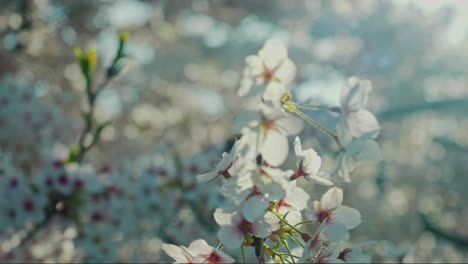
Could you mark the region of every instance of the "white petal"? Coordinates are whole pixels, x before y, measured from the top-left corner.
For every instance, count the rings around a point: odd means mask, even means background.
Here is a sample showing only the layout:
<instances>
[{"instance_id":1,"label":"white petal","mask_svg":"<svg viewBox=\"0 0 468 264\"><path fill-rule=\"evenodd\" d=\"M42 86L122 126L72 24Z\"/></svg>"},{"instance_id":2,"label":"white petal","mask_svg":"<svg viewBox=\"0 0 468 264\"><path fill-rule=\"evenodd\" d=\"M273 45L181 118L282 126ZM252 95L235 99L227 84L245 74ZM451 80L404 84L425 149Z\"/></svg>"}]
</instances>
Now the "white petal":
<instances>
[{"instance_id":1,"label":"white petal","mask_svg":"<svg viewBox=\"0 0 468 264\"><path fill-rule=\"evenodd\" d=\"M196 176L198 182L204 182L209 181L217 177L220 174L216 171L211 171L213 172L204 173L206 174L201 174Z\"/></svg>"},{"instance_id":2,"label":"white petal","mask_svg":"<svg viewBox=\"0 0 468 264\"><path fill-rule=\"evenodd\" d=\"M309 175L305 175L305 178L310 181L312 181L318 184L330 186L331 185L334 183L329 180L329 175L323 172L317 172L319 173Z\"/></svg>"},{"instance_id":3,"label":"white petal","mask_svg":"<svg viewBox=\"0 0 468 264\"><path fill-rule=\"evenodd\" d=\"M361 215L359 211L353 208L346 206L339 206L334 212L334 220L339 222L343 224L349 229L351 229L357 227L361 222Z\"/></svg>"},{"instance_id":4,"label":"white petal","mask_svg":"<svg viewBox=\"0 0 468 264\"><path fill-rule=\"evenodd\" d=\"M213 250L213 249L206 241L202 239L199 239L194 241L189 245L188 249L190 253L194 256L196 256L202 254L210 254Z\"/></svg>"},{"instance_id":5,"label":"white petal","mask_svg":"<svg viewBox=\"0 0 468 264\"><path fill-rule=\"evenodd\" d=\"M256 236L260 238L264 238L268 237L271 233L273 231L278 230L280 226L278 222L280 221L276 218L276 216L269 212L267 212L263 218L252 223L253 224L252 229L253 229L252 233Z\"/></svg>"},{"instance_id":6,"label":"white petal","mask_svg":"<svg viewBox=\"0 0 468 264\"><path fill-rule=\"evenodd\" d=\"M214 213L214 218L217 224L222 225L229 225L233 223L233 214L224 212L224 210L220 208L217 208Z\"/></svg>"},{"instance_id":7,"label":"white petal","mask_svg":"<svg viewBox=\"0 0 468 264\"><path fill-rule=\"evenodd\" d=\"M284 44L280 41L276 39L272 39L267 41L263 47L258 53L258 55L265 64L265 66L269 68L271 70L276 67L286 59L287 59L288 53L287 55L287 50Z\"/></svg>"},{"instance_id":8,"label":"white petal","mask_svg":"<svg viewBox=\"0 0 468 264\"><path fill-rule=\"evenodd\" d=\"M285 187L281 184L277 182L272 182L267 184L258 186L259 189L261 193L266 194L265 197L267 201L279 200L285 197L286 194Z\"/></svg>"},{"instance_id":9,"label":"white petal","mask_svg":"<svg viewBox=\"0 0 468 264\"><path fill-rule=\"evenodd\" d=\"M266 134L264 139L262 143L261 152L263 159L270 165L275 167L279 166L286 160L288 153L289 146L288 141L286 136L273 129L269 129Z\"/></svg>"},{"instance_id":10,"label":"white petal","mask_svg":"<svg viewBox=\"0 0 468 264\"><path fill-rule=\"evenodd\" d=\"M265 199L262 195L256 195L249 197L245 202L243 206L243 214L244 218L250 222L252 222L261 217L265 214L265 210L267 209L269 205L269 201Z\"/></svg>"},{"instance_id":11,"label":"white petal","mask_svg":"<svg viewBox=\"0 0 468 264\"><path fill-rule=\"evenodd\" d=\"M217 234L218 239L221 241L226 248L231 249L239 248L240 247L242 242L243 242L243 235L238 231L236 227L229 225L222 225L220 229Z\"/></svg>"},{"instance_id":12,"label":"white petal","mask_svg":"<svg viewBox=\"0 0 468 264\"><path fill-rule=\"evenodd\" d=\"M234 263L235 261L236 260L222 251L217 249L214 249L214 250L221 258L221 260L217 263Z\"/></svg>"},{"instance_id":13,"label":"white petal","mask_svg":"<svg viewBox=\"0 0 468 264\"><path fill-rule=\"evenodd\" d=\"M372 88L371 83L367 80L361 80L354 76L348 79L346 83L341 90L340 97L340 102L343 108L347 111L356 111L364 107L367 102L367 98Z\"/></svg>"},{"instance_id":14,"label":"white petal","mask_svg":"<svg viewBox=\"0 0 468 264\"><path fill-rule=\"evenodd\" d=\"M310 197L302 188L298 187L294 187L289 191L288 191L287 195L284 199L285 202L295 208L296 210L301 211L307 207L307 203Z\"/></svg>"},{"instance_id":15,"label":"white petal","mask_svg":"<svg viewBox=\"0 0 468 264\"><path fill-rule=\"evenodd\" d=\"M303 159L302 168L306 174L316 174L319 170L321 166L321 159L319 155L312 149L308 149L303 151Z\"/></svg>"},{"instance_id":16,"label":"white petal","mask_svg":"<svg viewBox=\"0 0 468 264\"><path fill-rule=\"evenodd\" d=\"M294 144L294 148L296 156L301 156L302 154L302 150L301 141L299 137L297 136L295 139Z\"/></svg>"},{"instance_id":17,"label":"white petal","mask_svg":"<svg viewBox=\"0 0 468 264\"><path fill-rule=\"evenodd\" d=\"M327 225L323 231L323 235L324 235L330 240L336 242L349 239L349 234L348 230L345 225L338 222L333 222L328 225Z\"/></svg>"},{"instance_id":18,"label":"white petal","mask_svg":"<svg viewBox=\"0 0 468 264\"><path fill-rule=\"evenodd\" d=\"M185 255L184 254L184 250L179 247L171 244L167 244L163 243L162 246L162 248L166 254L172 258L177 262L181 262L182 263L187 262L187 259Z\"/></svg>"},{"instance_id":19,"label":"white petal","mask_svg":"<svg viewBox=\"0 0 468 264\"><path fill-rule=\"evenodd\" d=\"M374 114L367 110L361 108L361 110L354 112L349 113L347 116L347 120L346 122L349 129L350 134L354 137L359 137L365 134L372 132L376 132L380 130L379 124ZM378 133L375 133L375 137L377 137Z\"/></svg>"},{"instance_id":20,"label":"white petal","mask_svg":"<svg viewBox=\"0 0 468 264\"><path fill-rule=\"evenodd\" d=\"M253 76L263 73L263 68L264 68L262 59L258 56L254 55L251 55L246 57L245 62L249 71L249 74Z\"/></svg>"},{"instance_id":21,"label":"white petal","mask_svg":"<svg viewBox=\"0 0 468 264\"><path fill-rule=\"evenodd\" d=\"M289 208L291 210L286 210L282 211L280 208L280 213L285 214L283 213L288 213L285 218L288 223L294 226L294 225L299 223L302 221L302 217L301 212L293 209ZM286 209L288 209L287 207Z\"/></svg>"},{"instance_id":22,"label":"white petal","mask_svg":"<svg viewBox=\"0 0 468 264\"><path fill-rule=\"evenodd\" d=\"M279 128L284 135L288 136L295 135L299 134L302 130L304 126L302 119L299 118L295 116L290 115L283 118L279 119L275 121L275 126Z\"/></svg>"},{"instance_id":23,"label":"white petal","mask_svg":"<svg viewBox=\"0 0 468 264\"><path fill-rule=\"evenodd\" d=\"M381 151L379 145L373 140L369 140L367 141L366 141L361 150L355 155L354 156L355 161L362 162L371 162L375 161L377 162L382 160L383 159Z\"/></svg>"},{"instance_id":24,"label":"white petal","mask_svg":"<svg viewBox=\"0 0 468 264\"><path fill-rule=\"evenodd\" d=\"M313 201L309 200L308 204L307 202L307 207L304 212L305 213L305 217L310 220L314 221L318 221L317 214L317 210L319 203L318 201Z\"/></svg>"},{"instance_id":25,"label":"white petal","mask_svg":"<svg viewBox=\"0 0 468 264\"><path fill-rule=\"evenodd\" d=\"M321 199L321 205L323 210L329 210L334 209L341 205L343 200L343 190L337 187L333 187L324 194Z\"/></svg>"},{"instance_id":26,"label":"white petal","mask_svg":"<svg viewBox=\"0 0 468 264\"><path fill-rule=\"evenodd\" d=\"M275 77L284 85L289 85L294 79L296 75L296 67L294 63L289 59L287 59L282 62L281 66L277 69L275 73Z\"/></svg>"}]
</instances>

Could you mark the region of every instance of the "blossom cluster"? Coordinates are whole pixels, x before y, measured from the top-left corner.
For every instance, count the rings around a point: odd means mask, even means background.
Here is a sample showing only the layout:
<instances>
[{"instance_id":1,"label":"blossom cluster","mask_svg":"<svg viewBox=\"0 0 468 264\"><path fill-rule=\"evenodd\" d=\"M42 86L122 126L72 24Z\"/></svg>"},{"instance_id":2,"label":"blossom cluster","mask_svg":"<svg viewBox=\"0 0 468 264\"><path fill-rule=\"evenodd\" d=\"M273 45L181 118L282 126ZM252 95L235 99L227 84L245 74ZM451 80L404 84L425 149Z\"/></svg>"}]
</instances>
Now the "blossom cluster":
<instances>
[{"instance_id":1,"label":"blossom cluster","mask_svg":"<svg viewBox=\"0 0 468 264\"><path fill-rule=\"evenodd\" d=\"M316 263L359 262L370 262L370 257L361 252L362 246L344 247L343 242L350 239L349 231L361 224L361 215L356 209L343 205L343 190L335 185L339 182L349 182L351 173L364 162L381 160L380 151L375 139L378 135L380 128L376 118L366 107L371 85L369 81L353 77L349 78L341 90L339 111L340 115L336 128L336 133L326 129L300 110L304 105L294 101L288 89L292 84L297 70L295 65L289 57L286 47L279 40L268 40L258 54L246 57L246 64L238 96L248 96L255 104L256 115L242 128L240 137L234 142L230 151L223 153L222 158L212 171L196 176L200 183L220 178L223 182L219 190L231 203L214 211L214 218L219 227L217 236L221 244L216 249L199 240L195 241L188 248L165 244L163 250L178 262L231 263L235 261L219 249L233 250L239 249L245 262L244 248L253 246L258 262L312 262ZM337 166L329 173L323 170L321 157L313 148L304 149L298 135L304 127L304 120L331 137L339 147ZM320 200L313 200L307 191L297 184L299 178L304 178L312 184L328 185L328 191L324 193ZM283 169L289 153L289 136L296 136L294 140L295 168ZM315 222L318 226L313 234L303 231L303 226ZM292 243L296 244L298 249L289 247Z\"/></svg>"}]
</instances>

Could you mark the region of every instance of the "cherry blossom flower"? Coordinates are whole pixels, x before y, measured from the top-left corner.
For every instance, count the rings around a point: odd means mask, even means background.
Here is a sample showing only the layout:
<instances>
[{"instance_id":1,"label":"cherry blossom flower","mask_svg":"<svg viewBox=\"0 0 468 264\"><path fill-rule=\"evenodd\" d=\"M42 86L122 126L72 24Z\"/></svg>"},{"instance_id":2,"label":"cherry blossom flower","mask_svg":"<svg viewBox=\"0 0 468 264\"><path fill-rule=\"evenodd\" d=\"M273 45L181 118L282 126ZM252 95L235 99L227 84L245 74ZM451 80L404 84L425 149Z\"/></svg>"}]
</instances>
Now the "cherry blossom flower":
<instances>
[{"instance_id":1,"label":"cherry blossom flower","mask_svg":"<svg viewBox=\"0 0 468 264\"><path fill-rule=\"evenodd\" d=\"M218 239L223 243L225 247L230 249L239 248L244 240L244 235L253 235L260 238L266 238L275 230L279 229L278 219L270 212L266 213L263 217L252 222L248 221L238 212L228 213L219 208L215 210L214 216L215 220L221 227L218 233Z\"/></svg>"},{"instance_id":2,"label":"cherry blossom flower","mask_svg":"<svg viewBox=\"0 0 468 264\"><path fill-rule=\"evenodd\" d=\"M298 166L297 170L291 175L290 179L296 179L302 176L308 180L313 181L320 184L326 185L330 185L334 184L328 179L328 174L319 171L321 164L321 159L315 150L311 149L303 150L301 144L300 137L295 137L294 147L295 153Z\"/></svg>"},{"instance_id":3,"label":"cherry blossom flower","mask_svg":"<svg viewBox=\"0 0 468 264\"><path fill-rule=\"evenodd\" d=\"M287 50L283 43L277 40L272 39L267 41L263 47L258 53L258 55L251 55L246 58L246 63L247 65L243 73L243 77L241 81L241 86L238 92L238 96L246 96L254 85L260 85L271 82L277 82L286 86L290 84L294 78L296 73L296 67L293 62L289 59Z\"/></svg>"},{"instance_id":4,"label":"cherry blossom flower","mask_svg":"<svg viewBox=\"0 0 468 264\"><path fill-rule=\"evenodd\" d=\"M265 211L269 206L271 202L283 199L286 194L286 188L287 184L285 172L279 169L262 166L252 175L252 185L249 190L250 192L246 198L242 210L243 216L249 221L253 221L259 218L265 214Z\"/></svg>"},{"instance_id":5,"label":"cherry blossom flower","mask_svg":"<svg viewBox=\"0 0 468 264\"><path fill-rule=\"evenodd\" d=\"M348 240L349 236L348 230L352 229L359 225L361 221L361 214L355 209L341 205L343 200L343 190L334 186L323 195L320 202L316 201L310 202L305 212L308 219L322 223L325 222L325 226L323 230L323 235L333 241Z\"/></svg>"},{"instance_id":6,"label":"cherry blossom flower","mask_svg":"<svg viewBox=\"0 0 468 264\"><path fill-rule=\"evenodd\" d=\"M220 250L212 247L204 240L200 239L194 241L190 244L188 248L181 246L180 247L170 244L163 244L162 248L166 253L168 255L176 261L173 263L206 263L210 264L225 263L232 263L236 261L231 257Z\"/></svg>"},{"instance_id":7,"label":"cherry blossom flower","mask_svg":"<svg viewBox=\"0 0 468 264\"><path fill-rule=\"evenodd\" d=\"M286 190L286 195L277 202L276 208L281 215L287 214L285 219L291 224L294 225L301 222L302 218L301 211L307 207L307 202L310 198L309 194L308 194L301 188L296 185L296 181L292 181L287 183Z\"/></svg>"},{"instance_id":8,"label":"cherry blossom flower","mask_svg":"<svg viewBox=\"0 0 468 264\"><path fill-rule=\"evenodd\" d=\"M286 116L276 119L264 119L259 122L257 121L252 121L248 127L243 128L241 132L245 138L247 144L254 147L255 153L261 154L265 162L274 167L281 165L286 160L289 150L288 136L297 135L303 128L303 124L302 120L294 116Z\"/></svg>"},{"instance_id":9,"label":"cherry blossom flower","mask_svg":"<svg viewBox=\"0 0 468 264\"><path fill-rule=\"evenodd\" d=\"M242 162L237 162L240 157L240 141L236 140L231 149L230 153L225 152L222 154L222 158L216 165L215 169L210 172L198 175L197 174L197 178L198 182L203 182L211 180L219 176L223 176L226 180L236 174L241 168L243 164Z\"/></svg>"},{"instance_id":10,"label":"cherry blossom flower","mask_svg":"<svg viewBox=\"0 0 468 264\"><path fill-rule=\"evenodd\" d=\"M368 95L372 89L370 81L366 80L361 80L354 76L349 78L341 90L340 99L342 114L337 125L338 136L342 145L347 145L353 138L357 138L365 134L372 132L379 132L380 127L376 118L371 112L365 109L368 99ZM377 137L378 133L375 133L373 138Z\"/></svg>"}]
</instances>

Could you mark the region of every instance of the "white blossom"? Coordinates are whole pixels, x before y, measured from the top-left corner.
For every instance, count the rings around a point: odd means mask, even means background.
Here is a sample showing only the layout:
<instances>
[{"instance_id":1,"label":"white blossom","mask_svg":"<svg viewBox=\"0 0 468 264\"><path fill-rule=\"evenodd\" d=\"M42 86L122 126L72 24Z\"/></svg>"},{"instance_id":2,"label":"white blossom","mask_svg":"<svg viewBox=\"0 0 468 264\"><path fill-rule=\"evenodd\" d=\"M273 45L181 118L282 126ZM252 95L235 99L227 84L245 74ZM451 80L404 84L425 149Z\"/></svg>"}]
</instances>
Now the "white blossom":
<instances>
[{"instance_id":1,"label":"white blossom","mask_svg":"<svg viewBox=\"0 0 468 264\"><path fill-rule=\"evenodd\" d=\"M244 240L244 236L251 234L262 239L268 237L271 233L279 228L278 218L271 213L266 213L263 217L252 222L248 221L238 212L228 213L218 207L214 214L215 221L220 225L220 229L218 233L218 239L222 242L225 247L230 249L239 248Z\"/></svg>"},{"instance_id":2,"label":"white blossom","mask_svg":"<svg viewBox=\"0 0 468 264\"><path fill-rule=\"evenodd\" d=\"M166 253L168 255L176 261L173 263L207 263L211 264L224 263L232 263L236 261L228 255L220 250L210 246L205 240L199 239L194 241L190 244L188 248L183 246L179 247L171 244L163 244L162 248Z\"/></svg>"},{"instance_id":3,"label":"white blossom","mask_svg":"<svg viewBox=\"0 0 468 264\"><path fill-rule=\"evenodd\" d=\"M323 195L320 201L314 201L309 203L306 212L306 217L311 220L320 222L321 223L325 222L325 226L322 233L329 239L333 241L348 240L349 236L348 230L352 229L359 225L361 221L361 214L355 209L342 205L343 197L343 190L334 186Z\"/></svg>"},{"instance_id":4,"label":"white blossom","mask_svg":"<svg viewBox=\"0 0 468 264\"><path fill-rule=\"evenodd\" d=\"M254 85L260 85L271 82L277 82L283 84L284 86L289 85L294 78L296 73L296 67L293 62L289 59L287 50L283 43L277 40L272 39L267 41L263 47L258 53L258 55L251 55L246 58L246 67L243 73L243 77L241 81L241 86L238 91L238 96L246 96Z\"/></svg>"},{"instance_id":5,"label":"white blossom","mask_svg":"<svg viewBox=\"0 0 468 264\"><path fill-rule=\"evenodd\" d=\"M296 156L297 164L298 168L291 177L291 179L295 179L302 176L309 180L313 181L320 184L326 185L330 185L334 184L327 178L329 178L327 174L323 172L319 171L321 166L322 161L320 157L315 150L311 149L303 150L301 144L300 138L296 137L294 144L294 148Z\"/></svg>"}]
</instances>

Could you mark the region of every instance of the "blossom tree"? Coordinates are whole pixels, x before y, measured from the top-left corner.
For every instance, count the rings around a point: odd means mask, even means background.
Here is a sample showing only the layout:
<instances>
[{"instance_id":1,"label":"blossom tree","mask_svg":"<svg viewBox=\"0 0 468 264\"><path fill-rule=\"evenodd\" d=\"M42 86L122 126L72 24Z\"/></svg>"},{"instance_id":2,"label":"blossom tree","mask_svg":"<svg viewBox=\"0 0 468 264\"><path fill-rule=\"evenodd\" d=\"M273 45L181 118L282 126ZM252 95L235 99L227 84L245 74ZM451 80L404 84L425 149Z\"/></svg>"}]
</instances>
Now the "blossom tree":
<instances>
[{"instance_id":1,"label":"blossom tree","mask_svg":"<svg viewBox=\"0 0 468 264\"><path fill-rule=\"evenodd\" d=\"M322 263L349 262L355 260L370 262L370 258L362 253L359 247L342 249L341 244L349 239L349 230L358 226L362 220L358 210L343 205L343 190L338 187L331 187L322 197L320 201L312 201L310 195L297 185L297 179L303 177L311 183L329 186L336 184L340 178L350 182L349 174L355 168L349 164L361 161L380 161L381 154L374 140L380 128L374 115L364 108L371 88L370 82L352 76L341 90L341 106L340 115L336 133L325 128L300 110L304 105L294 101L287 90L292 84L296 70L294 63L289 59L286 47L279 40L268 40L258 54L247 56L245 69L238 94L242 96L251 96L258 105L258 119L251 121L245 125L229 153L223 153L223 157L214 170L197 176L200 185L207 181L222 178L221 194L232 201L224 207L216 209L213 217L220 226L217 234L220 243L216 250L224 248L231 251L237 249L241 252L242 262L246 263L245 248L253 247L258 263L274 262L287 263L305 262ZM334 140L339 148L339 158L337 168L331 173L321 172L321 158L314 149L302 149L300 137L295 137L294 148L298 166L290 170L284 170L281 165L287 160L289 149L289 136L297 135L302 129L304 121L316 127ZM175 249L174 245L165 244L163 248L176 262L184 259L190 261L201 256L197 253L191 254L185 247ZM219 257L200 260L207 263L230 263L235 260L218 253ZM313 235L303 230L304 226L313 223L318 225ZM208 251L211 246L205 245L203 250Z\"/></svg>"}]
</instances>

